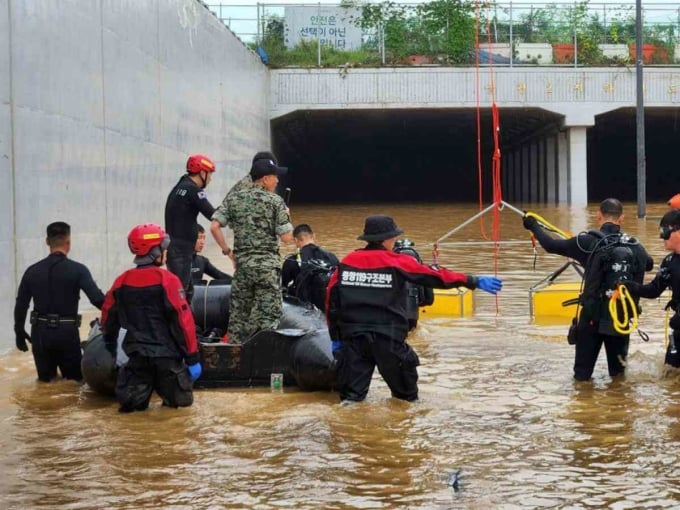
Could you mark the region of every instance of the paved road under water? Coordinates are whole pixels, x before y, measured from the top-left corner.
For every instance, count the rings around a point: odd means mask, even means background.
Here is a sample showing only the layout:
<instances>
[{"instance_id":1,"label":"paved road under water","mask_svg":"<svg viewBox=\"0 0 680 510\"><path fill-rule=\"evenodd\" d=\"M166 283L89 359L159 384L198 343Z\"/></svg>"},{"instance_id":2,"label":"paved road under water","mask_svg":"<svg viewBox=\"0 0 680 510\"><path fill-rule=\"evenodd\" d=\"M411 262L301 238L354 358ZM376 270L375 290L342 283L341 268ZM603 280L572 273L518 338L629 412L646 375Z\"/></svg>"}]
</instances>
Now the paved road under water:
<instances>
[{"instance_id":1,"label":"paved road under water","mask_svg":"<svg viewBox=\"0 0 680 510\"><path fill-rule=\"evenodd\" d=\"M341 407L336 394L258 389L196 391L194 407L180 410L163 409L156 398L148 412L120 416L115 403L67 380L48 385L36 384L31 357L15 351L0 358L0 507L80 509L195 508L450 508L473 509L555 508L677 508L680 503L680 423L680 378L663 372L663 304L647 300L641 323L652 339L646 344L634 337L626 380L610 381L603 358L591 383L572 382L573 349L565 341L565 325L538 326L529 319L528 288L563 262L540 251L535 272L532 268L533 253L518 216L506 210L501 215L502 238L527 240L526 244L501 247L498 269L506 284L500 299L478 293L473 318L427 318L409 338L421 357L420 401L413 405L392 399L384 382L375 378L366 403ZM362 244L357 241L366 213L392 213L428 261L431 255L426 245L477 212L474 206L446 205L292 207L294 222L311 222L322 245L341 255ZM488 274L493 268L493 249L488 245L464 245L444 248L439 261L455 270ZM664 251L657 235L657 220L635 220L635 206L627 203L625 229L643 239L657 263ZM555 224L575 231L594 224L594 217L581 210L539 208ZM476 222L455 236L455 240L481 240ZM459 492L446 484L451 474L461 469ZM664 206L650 206L650 215L662 215ZM207 254L220 262L213 244Z\"/></svg>"}]
</instances>

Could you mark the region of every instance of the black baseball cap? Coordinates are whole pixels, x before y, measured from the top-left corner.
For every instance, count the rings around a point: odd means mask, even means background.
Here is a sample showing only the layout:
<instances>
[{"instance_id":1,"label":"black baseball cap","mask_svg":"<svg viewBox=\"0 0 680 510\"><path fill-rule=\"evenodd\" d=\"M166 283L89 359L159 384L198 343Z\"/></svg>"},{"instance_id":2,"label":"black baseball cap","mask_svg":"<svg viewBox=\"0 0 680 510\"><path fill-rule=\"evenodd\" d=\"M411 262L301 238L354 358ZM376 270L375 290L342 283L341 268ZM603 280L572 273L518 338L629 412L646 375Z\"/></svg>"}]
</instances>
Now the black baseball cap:
<instances>
[{"instance_id":1,"label":"black baseball cap","mask_svg":"<svg viewBox=\"0 0 680 510\"><path fill-rule=\"evenodd\" d=\"M253 180L257 180L267 175L285 175L287 172L287 167L278 167L272 159L260 159L253 162L250 172L250 175Z\"/></svg>"}]
</instances>

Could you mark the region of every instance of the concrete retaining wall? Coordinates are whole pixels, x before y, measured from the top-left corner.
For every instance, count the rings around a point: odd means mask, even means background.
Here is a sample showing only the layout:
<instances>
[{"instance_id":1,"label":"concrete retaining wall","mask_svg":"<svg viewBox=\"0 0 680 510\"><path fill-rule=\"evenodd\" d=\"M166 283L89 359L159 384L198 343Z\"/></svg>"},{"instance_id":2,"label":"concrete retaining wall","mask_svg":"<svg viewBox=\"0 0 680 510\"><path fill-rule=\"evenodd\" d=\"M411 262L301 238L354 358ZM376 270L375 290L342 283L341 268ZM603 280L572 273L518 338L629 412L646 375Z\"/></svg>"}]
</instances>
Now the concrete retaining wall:
<instances>
[{"instance_id":1,"label":"concrete retaining wall","mask_svg":"<svg viewBox=\"0 0 680 510\"><path fill-rule=\"evenodd\" d=\"M115 276L132 262L124 237L132 226L141 222L163 222L164 203L169 190L182 173L188 154L202 152L214 158L219 168L208 193L212 203L218 203L230 185L247 172L252 153L269 147L268 71L251 51L200 3L194 0L63 0L54 3L37 0L0 0L0 171L5 185L0 190L0 327L0 352L12 345L12 313L17 283L27 266L46 255L44 228L51 221L64 220L73 226L72 258L88 265L101 288L107 290Z\"/></svg>"}]
</instances>

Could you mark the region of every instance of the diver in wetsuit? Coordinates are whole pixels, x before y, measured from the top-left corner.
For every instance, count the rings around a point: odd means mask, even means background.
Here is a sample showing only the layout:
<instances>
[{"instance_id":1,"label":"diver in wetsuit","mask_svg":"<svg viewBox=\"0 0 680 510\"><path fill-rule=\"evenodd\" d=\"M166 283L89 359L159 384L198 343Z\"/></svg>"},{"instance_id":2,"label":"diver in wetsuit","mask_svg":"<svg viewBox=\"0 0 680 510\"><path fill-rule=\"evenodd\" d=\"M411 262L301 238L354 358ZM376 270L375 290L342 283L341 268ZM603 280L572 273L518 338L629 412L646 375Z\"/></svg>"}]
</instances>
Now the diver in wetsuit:
<instances>
[{"instance_id":1,"label":"diver in wetsuit","mask_svg":"<svg viewBox=\"0 0 680 510\"><path fill-rule=\"evenodd\" d=\"M195 250L192 262L192 266L191 270L192 280L193 284L200 284L204 282L203 277L206 274L215 280L220 280L221 283L231 284L232 279L231 275L223 272L213 265L208 258L200 254L205 246L206 237L205 228L199 224L197 225L198 233L198 237L195 246Z\"/></svg>"},{"instance_id":2,"label":"diver in wetsuit","mask_svg":"<svg viewBox=\"0 0 680 510\"><path fill-rule=\"evenodd\" d=\"M92 304L100 309L104 301L104 295L94 281L87 267L68 258L71 245L71 227L65 222L55 222L48 225L46 231L46 242L50 249L50 255L26 269L19 286L14 312L14 327L16 338L16 348L24 352L28 350L27 341L32 342L32 349L39 380L43 382L50 382L56 378L58 367L64 379L82 380L81 363L82 356L80 344L79 329L81 317L78 313L78 303L82 289ZM33 310L30 317L31 329L30 337L24 329L28 308L33 299Z\"/></svg>"}]
</instances>

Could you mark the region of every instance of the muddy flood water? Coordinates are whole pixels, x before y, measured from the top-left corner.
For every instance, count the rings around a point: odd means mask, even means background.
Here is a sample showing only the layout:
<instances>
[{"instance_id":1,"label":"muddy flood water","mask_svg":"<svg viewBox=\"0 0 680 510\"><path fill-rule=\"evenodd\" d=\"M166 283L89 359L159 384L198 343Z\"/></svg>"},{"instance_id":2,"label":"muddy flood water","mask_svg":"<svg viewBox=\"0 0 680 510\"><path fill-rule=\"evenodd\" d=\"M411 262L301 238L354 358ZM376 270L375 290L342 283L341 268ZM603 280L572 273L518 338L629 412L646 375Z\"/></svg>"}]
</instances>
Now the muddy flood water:
<instances>
[{"instance_id":1,"label":"muddy flood water","mask_svg":"<svg viewBox=\"0 0 680 510\"><path fill-rule=\"evenodd\" d=\"M602 352L592 382L576 384L572 381L573 348L566 343L566 324L537 325L529 317L528 288L564 262L540 250L535 271L529 237L515 212L501 212L501 238L527 242L501 246L497 268L505 287L498 299L477 291L474 316L463 318L424 318L408 340L420 355L420 402L410 404L392 399L387 387L377 375L365 403L340 407L337 393L306 393L290 389L275 393L268 388L199 390L192 408L177 410L162 408L156 396L148 412L118 415L116 403L70 381L38 385L31 356L14 350L0 358L0 509L121 509L155 508L350 509L418 508L431 509L600 508L680 508L680 376L663 372L663 301L646 300L640 326L652 337L648 344L633 335L627 377L615 382L608 377ZM394 205L291 206L294 223L309 222L317 233L318 243L341 256L363 244L356 240L368 213L391 213L427 262L431 260L430 243L477 212L475 205ZM444 247L439 262L452 269L473 274L491 274L494 266L493 247L481 243ZM626 204L625 231L640 237L655 260L655 270L664 254L655 219L636 220L634 204ZM595 225L593 204L589 210L546 207L535 209L558 226L575 232ZM482 240L477 221L453 237L456 242ZM228 267L210 240L206 254L223 269ZM650 216L660 216L666 207L658 203L649 207ZM448 483L460 469L458 491ZM78 259L77 238L72 258ZM490 233L490 215L484 225ZM107 289L111 282L97 282Z\"/></svg>"}]
</instances>

